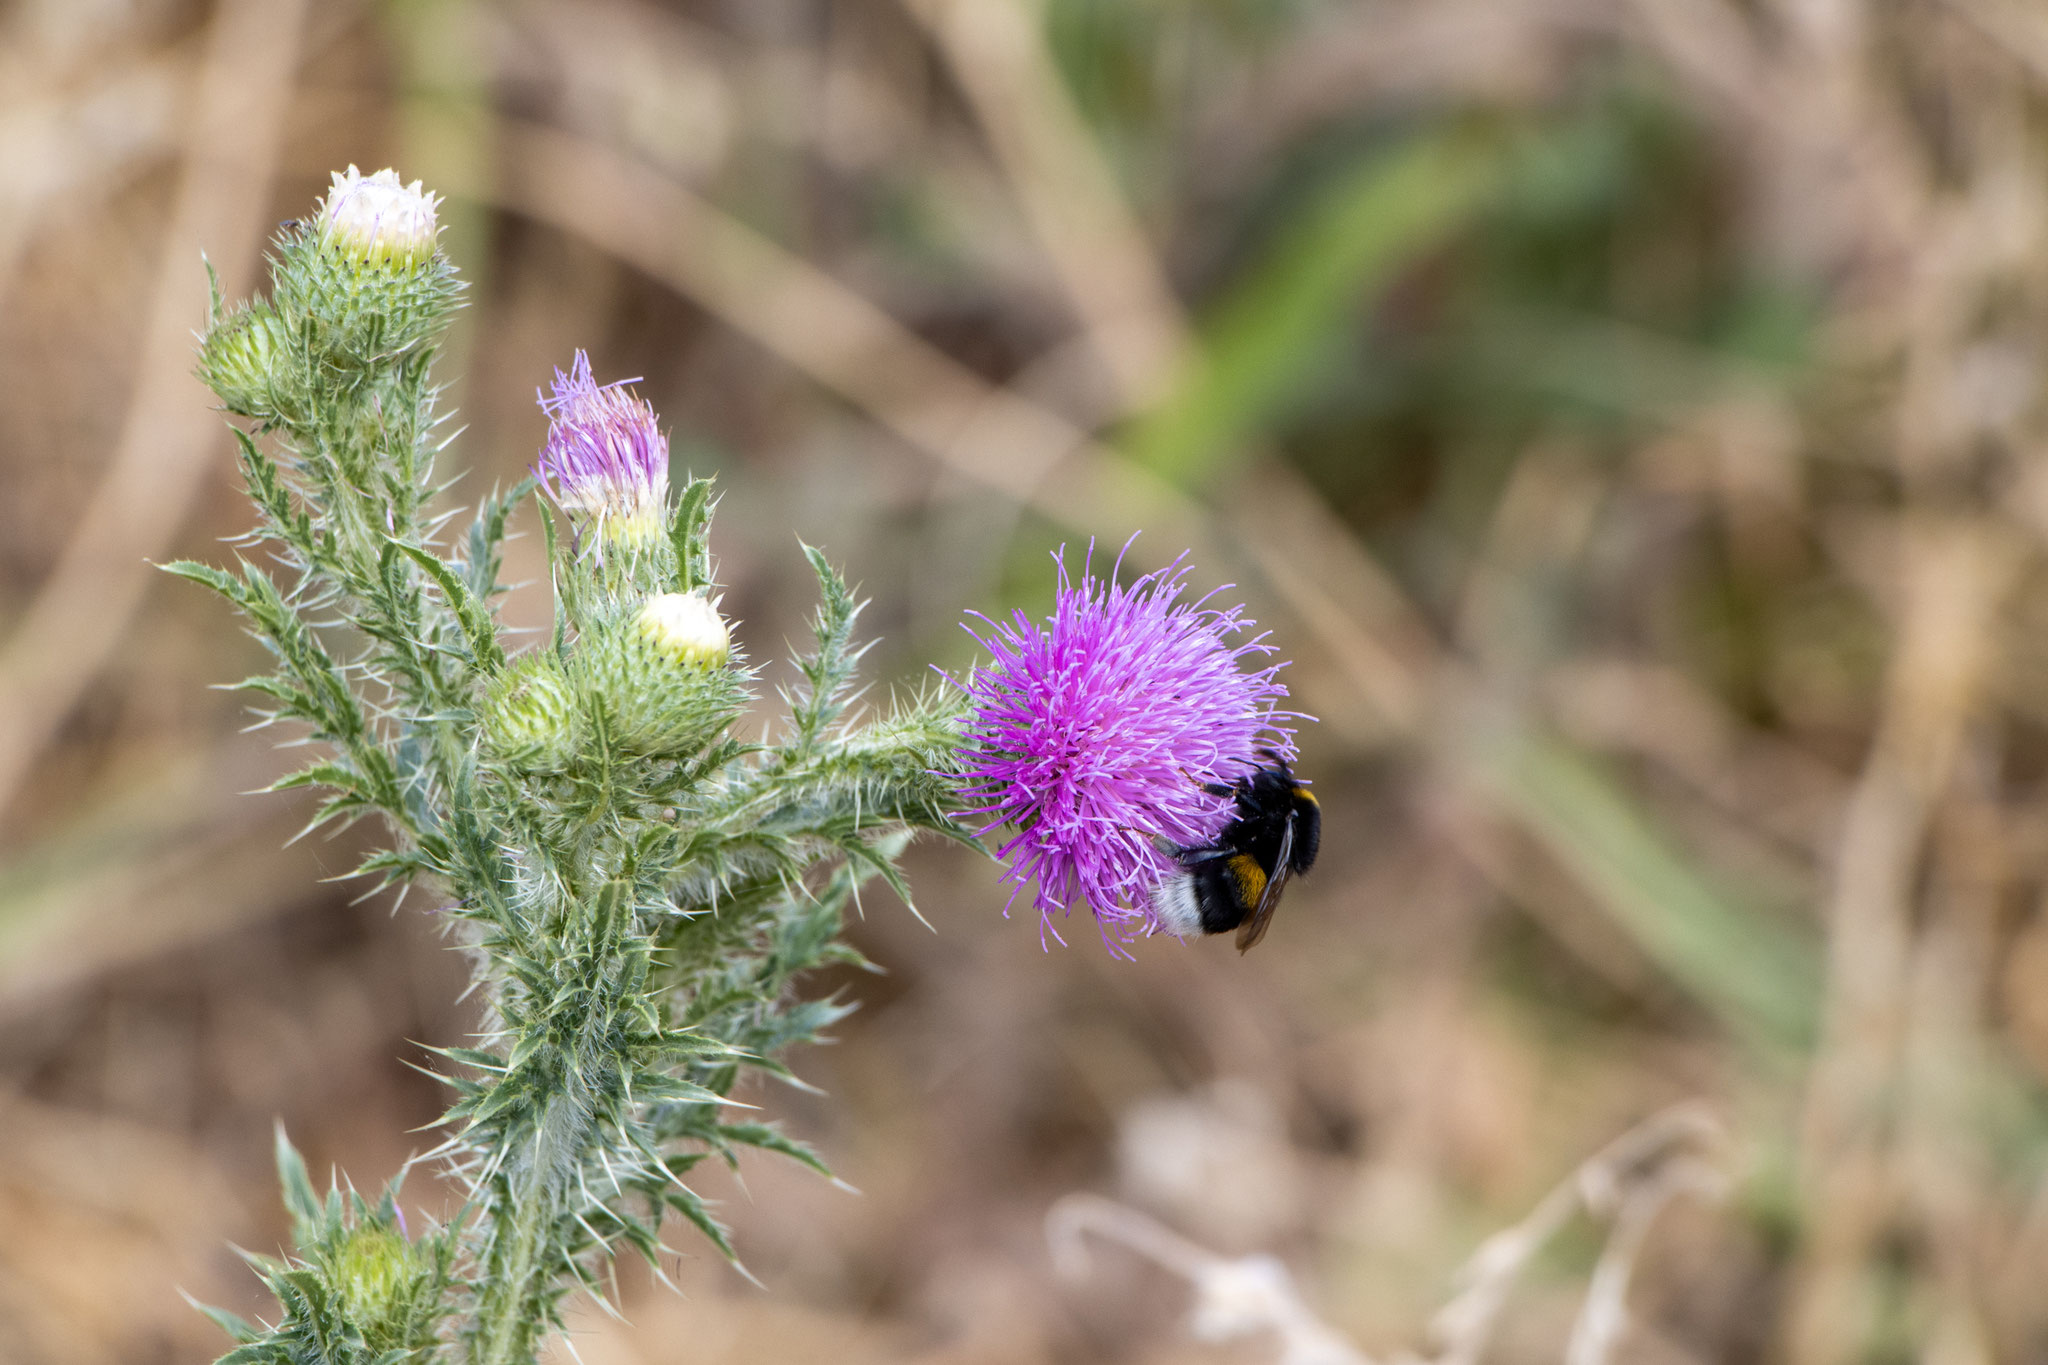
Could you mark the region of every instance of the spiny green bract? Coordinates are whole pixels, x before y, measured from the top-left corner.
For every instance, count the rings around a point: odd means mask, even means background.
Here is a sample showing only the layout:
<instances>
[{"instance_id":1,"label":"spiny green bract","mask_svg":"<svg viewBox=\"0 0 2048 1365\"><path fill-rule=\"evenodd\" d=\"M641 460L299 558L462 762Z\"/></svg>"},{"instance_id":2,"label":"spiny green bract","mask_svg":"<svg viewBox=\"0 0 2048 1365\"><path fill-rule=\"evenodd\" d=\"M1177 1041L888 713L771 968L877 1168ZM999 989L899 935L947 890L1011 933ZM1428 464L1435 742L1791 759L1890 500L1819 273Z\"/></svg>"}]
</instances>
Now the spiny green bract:
<instances>
[{"instance_id":1,"label":"spiny green bract","mask_svg":"<svg viewBox=\"0 0 2048 1365\"><path fill-rule=\"evenodd\" d=\"M670 510L668 535L629 554L602 542L561 544L542 505L557 596L557 627L539 647L508 660L495 618L502 539L531 482L486 499L460 537L429 511L437 418L427 362L459 288L445 259L351 258L303 227L280 238L270 301L216 310L200 367L228 407L259 425L236 436L263 546L276 567L169 566L232 601L273 656L271 670L246 681L275 718L305 725L329 752L280 784L325 790L315 824L380 815L391 842L358 870L387 884L430 881L474 961L485 1018L474 1046L442 1049L454 1098L437 1155L465 1198L452 1226L409 1241L392 1217L337 1195L316 1206L295 1156L279 1155L301 1248L295 1261L258 1263L284 1310L270 1330L231 1321L238 1361L465 1359L476 1365L526 1365L556 1326L566 1292L596 1286L605 1260L623 1244L655 1258L665 1216L677 1213L730 1256L727 1234L686 1180L695 1163L755 1146L822 1168L814 1155L729 1101L747 1071L785 1074L777 1055L839 1019L845 1006L798 996L797 979L820 964L860 960L837 940L846 907L871 877L909 895L895 861L916 829L966 838L953 821L959 716L948 693L917 696L864 725L853 721L859 604L821 552L804 547L821 585L815 648L800 661L781 733L750 744L730 734L754 676L737 653L714 647L709 482L690 481Z\"/></svg>"},{"instance_id":2,"label":"spiny green bract","mask_svg":"<svg viewBox=\"0 0 2048 1365\"><path fill-rule=\"evenodd\" d=\"M389 365L391 361L428 344L438 334L462 286L446 258L366 260L322 242L319 224L307 221L284 229L274 258L272 302L279 314L302 321L306 347L316 361L344 382Z\"/></svg>"}]
</instances>

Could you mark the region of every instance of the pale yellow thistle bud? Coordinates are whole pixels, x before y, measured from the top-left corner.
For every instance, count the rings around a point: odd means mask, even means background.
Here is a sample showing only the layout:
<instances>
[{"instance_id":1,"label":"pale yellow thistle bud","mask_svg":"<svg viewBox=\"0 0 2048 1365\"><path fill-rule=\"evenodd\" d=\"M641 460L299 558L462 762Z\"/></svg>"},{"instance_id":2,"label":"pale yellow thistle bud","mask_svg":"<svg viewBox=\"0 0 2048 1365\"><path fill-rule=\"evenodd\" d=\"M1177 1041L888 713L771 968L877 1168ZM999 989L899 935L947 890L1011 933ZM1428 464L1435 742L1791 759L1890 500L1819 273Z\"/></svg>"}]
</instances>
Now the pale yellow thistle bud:
<instances>
[{"instance_id":1,"label":"pale yellow thistle bud","mask_svg":"<svg viewBox=\"0 0 2048 1365\"><path fill-rule=\"evenodd\" d=\"M712 667L722 666L730 656L730 633L714 602L701 592L659 594L647 600L637 617L636 628L642 638L676 663Z\"/></svg>"},{"instance_id":2,"label":"pale yellow thistle bud","mask_svg":"<svg viewBox=\"0 0 2048 1365\"><path fill-rule=\"evenodd\" d=\"M365 178L352 164L345 173L337 172L318 216L323 242L367 261L417 265L431 258L436 248L438 197L424 192L420 180L404 186L395 170L387 168Z\"/></svg>"}]
</instances>

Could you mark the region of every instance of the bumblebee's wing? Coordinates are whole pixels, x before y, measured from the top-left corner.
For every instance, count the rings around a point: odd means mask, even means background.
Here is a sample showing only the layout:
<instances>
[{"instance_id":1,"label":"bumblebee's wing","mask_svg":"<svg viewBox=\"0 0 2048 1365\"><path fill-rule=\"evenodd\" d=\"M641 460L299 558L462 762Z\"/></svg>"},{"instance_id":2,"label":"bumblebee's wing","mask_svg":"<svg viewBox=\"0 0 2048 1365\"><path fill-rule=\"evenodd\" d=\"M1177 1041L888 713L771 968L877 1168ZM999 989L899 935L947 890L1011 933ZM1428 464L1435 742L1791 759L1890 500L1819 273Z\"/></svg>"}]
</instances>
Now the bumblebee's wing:
<instances>
[{"instance_id":1,"label":"bumblebee's wing","mask_svg":"<svg viewBox=\"0 0 2048 1365\"><path fill-rule=\"evenodd\" d=\"M1277 859L1255 908L1238 930L1236 945L1242 954L1263 938L1291 871L1291 858L1294 839L1295 817L1290 811L1283 825Z\"/></svg>"}]
</instances>

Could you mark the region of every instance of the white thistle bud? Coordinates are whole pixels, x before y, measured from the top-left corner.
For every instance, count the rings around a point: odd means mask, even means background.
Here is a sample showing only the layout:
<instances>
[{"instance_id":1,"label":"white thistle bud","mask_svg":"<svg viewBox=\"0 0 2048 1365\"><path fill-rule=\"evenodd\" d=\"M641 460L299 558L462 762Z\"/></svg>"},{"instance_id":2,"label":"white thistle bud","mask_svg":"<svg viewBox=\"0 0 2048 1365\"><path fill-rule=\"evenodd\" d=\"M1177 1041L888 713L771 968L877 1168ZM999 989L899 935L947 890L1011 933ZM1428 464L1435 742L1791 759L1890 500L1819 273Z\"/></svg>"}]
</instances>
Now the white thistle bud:
<instances>
[{"instance_id":1,"label":"white thistle bud","mask_svg":"<svg viewBox=\"0 0 2048 1365\"><path fill-rule=\"evenodd\" d=\"M647 600L637 617L636 628L642 638L676 663L712 667L722 666L730 656L730 634L716 604L701 592L659 594Z\"/></svg>"},{"instance_id":2,"label":"white thistle bud","mask_svg":"<svg viewBox=\"0 0 2048 1365\"><path fill-rule=\"evenodd\" d=\"M431 258L436 248L438 197L423 192L420 180L404 186L395 171L388 168L366 178L352 164L345 173L338 172L318 214L322 241L368 261L418 265Z\"/></svg>"}]
</instances>

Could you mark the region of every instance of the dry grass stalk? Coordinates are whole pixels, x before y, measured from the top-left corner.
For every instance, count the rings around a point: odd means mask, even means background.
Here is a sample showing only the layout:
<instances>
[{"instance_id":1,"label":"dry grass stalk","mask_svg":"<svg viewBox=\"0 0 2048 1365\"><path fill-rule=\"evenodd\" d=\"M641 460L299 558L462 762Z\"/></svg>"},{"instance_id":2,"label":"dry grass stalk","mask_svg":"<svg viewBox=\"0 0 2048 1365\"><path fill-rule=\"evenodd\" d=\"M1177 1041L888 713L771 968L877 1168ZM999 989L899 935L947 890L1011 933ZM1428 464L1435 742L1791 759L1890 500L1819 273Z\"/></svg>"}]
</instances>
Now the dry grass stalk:
<instances>
[{"instance_id":1,"label":"dry grass stalk","mask_svg":"<svg viewBox=\"0 0 2048 1365\"><path fill-rule=\"evenodd\" d=\"M1717 1202L1727 1193L1723 1128L1704 1105L1688 1102L1655 1114L1590 1158L1518 1223L1484 1241L1457 1275L1458 1293L1430 1322L1434 1348L1425 1354L1398 1353L1392 1365L1478 1365L1517 1281L1533 1259L1581 1211L1610 1222L1608 1237L1571 1334L1565 1365L1608 1365L1628 1326L1627 1291L1650 1226L1673 1199L1686 1196ZM1213 1343L1269 1335L1281 1365L1371 1365L1372 1359L1350 1344L1308 1307L1282 1264L1268 1255L1226 1258L1198 1246L1130 1207L1087 1193L1061 1199L1047 1214L1046 1233L1057 1267L1072 1280L1088 1274L1087 1236L1115 1242L1188 1281L1196 1293L1189 1324L1196 1338Z\"/></svg>"}]
</instances>

